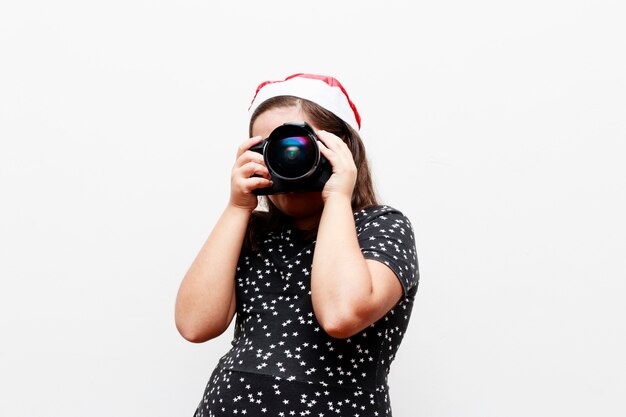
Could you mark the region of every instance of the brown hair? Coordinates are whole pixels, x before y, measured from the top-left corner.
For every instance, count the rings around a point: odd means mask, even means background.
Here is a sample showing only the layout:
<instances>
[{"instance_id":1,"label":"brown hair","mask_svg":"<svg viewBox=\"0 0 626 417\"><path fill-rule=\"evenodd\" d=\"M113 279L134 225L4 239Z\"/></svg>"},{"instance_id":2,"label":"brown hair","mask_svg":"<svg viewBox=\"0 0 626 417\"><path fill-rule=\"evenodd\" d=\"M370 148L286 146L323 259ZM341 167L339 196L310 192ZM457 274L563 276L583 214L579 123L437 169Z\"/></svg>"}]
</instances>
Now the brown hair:
<instances>
[{"instance_id":1,"label":"brown hair","mask_svg":"<svg viewBox=\"0 0 626 417\"><path fill-rule=\"evenodd\" d=\"M378 204L366 153L364 145L358 132L351 127L341 119L322 107L308 100L292 96L278 96L269 99L259 105L251 117L249 127L249 135L251 136L254 123L258 116L267 111L275 108L298 107L308 116L316 127L334 134L343 140L348 146L352 153L358 174L352 196L351 203L353 211L357 211L369 206ZM287 216L278 210L267 197L260 197L268 208L267 212L256 210L253 214L248 225L248 229L244 246L252 250L256 249L256 238L267 232L275 229L289 220Z\"/></svg>"}]
</instances>

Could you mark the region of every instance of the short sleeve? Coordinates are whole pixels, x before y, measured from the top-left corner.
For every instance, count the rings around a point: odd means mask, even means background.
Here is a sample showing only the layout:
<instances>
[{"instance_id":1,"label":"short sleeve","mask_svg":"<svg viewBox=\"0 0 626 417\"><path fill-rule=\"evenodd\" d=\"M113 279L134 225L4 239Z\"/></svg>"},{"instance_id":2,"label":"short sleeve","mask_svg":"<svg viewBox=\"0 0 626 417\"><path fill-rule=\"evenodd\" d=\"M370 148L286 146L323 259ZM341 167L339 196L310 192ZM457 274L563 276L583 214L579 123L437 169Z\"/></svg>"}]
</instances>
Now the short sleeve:
<instances>
[{"instance_id":1,"label":"short sleeve","mask_svg":"<svg viewBox=\"0 0 626 417\"><path fill-rule=\"evenodd\" d=\"M408 218L401 212L389 206L374 206L355 213L355 220L359 244L364 258L380 261L393 270L402 285L405 297L416 292L419 280L419 272L414 233L412 225Z\"/></svg>"}]
</instances>

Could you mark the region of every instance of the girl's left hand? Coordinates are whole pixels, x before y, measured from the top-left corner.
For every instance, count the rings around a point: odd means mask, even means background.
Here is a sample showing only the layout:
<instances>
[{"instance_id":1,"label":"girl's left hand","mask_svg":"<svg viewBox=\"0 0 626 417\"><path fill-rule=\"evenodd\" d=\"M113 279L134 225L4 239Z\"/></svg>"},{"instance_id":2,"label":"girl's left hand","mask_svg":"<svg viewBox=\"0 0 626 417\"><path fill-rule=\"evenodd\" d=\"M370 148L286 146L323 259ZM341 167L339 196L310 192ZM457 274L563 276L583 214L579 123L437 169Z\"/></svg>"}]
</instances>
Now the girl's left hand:
<instances>
[{"instance_id":1,"label":"girl's left hand","mask_svg":"<svg viewBox=\"0 0 626 417\"><path fill-rule=\"evenodd\" d=\"M316 132L320 140L318 143L321 153L331 163L332 169L332 174L322 190L322 199L325 202L334 195L347 197L348 201L351 201L354 188L357 176L357 169L351 151L341 138L329 132L321 130Z\"/></svg>"}]
</instances>

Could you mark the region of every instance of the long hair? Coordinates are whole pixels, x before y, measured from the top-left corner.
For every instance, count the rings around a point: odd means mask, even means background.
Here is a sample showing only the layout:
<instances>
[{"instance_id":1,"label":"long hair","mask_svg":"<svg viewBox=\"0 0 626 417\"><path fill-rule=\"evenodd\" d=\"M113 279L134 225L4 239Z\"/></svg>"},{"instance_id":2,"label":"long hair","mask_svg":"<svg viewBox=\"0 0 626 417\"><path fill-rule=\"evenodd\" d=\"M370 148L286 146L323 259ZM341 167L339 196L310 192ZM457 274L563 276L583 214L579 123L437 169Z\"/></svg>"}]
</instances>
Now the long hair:
<instances>
[{"instance_id":1,"label":"long hair","mask_svg":"<svg viewBox=\"0 0 626 417\"><path fill-rule=\"evenodd\" d=\"M351 151L357 170L357 176L351 200L351 205L354 212L379 203L375 191L364 145L358 132L332 113L320 106L308 100L292 96L278 96L269 99L261 104L254 112L251 117L249 127L249 133L251 137L253 124L260 115L269 110L279 108L298 107L318 128L334 134L343 140ZM289 221L288 217L275 207L267 197L260 195L261 202L267 207L267 211L258 210L254 211L249 222L244 247L253 250L257 248L257 238L268 232L277 228Z\"/></svg>"}]
</instances>

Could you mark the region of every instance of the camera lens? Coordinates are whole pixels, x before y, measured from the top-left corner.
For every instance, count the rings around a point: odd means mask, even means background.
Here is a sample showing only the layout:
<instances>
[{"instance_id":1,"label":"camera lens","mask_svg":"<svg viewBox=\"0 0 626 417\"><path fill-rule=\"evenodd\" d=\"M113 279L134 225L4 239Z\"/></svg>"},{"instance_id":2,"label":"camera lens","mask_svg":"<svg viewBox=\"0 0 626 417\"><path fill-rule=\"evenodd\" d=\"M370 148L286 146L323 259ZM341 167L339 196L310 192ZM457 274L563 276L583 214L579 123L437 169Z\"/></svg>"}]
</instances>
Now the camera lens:
<instances>
[{"instance_id":1,"label":"camera lens","mask_svg":"<svg viewBox=\"0 0 626 417\"><path fill-rule=\"evenodd\" d=\"M267 148L267 161L275 173L286 179L295 179L303 176L310 172L317 162L318 156L315 145L310 137L306 136L289 136L270 141Z\"/></svg>"}]
</instances>

